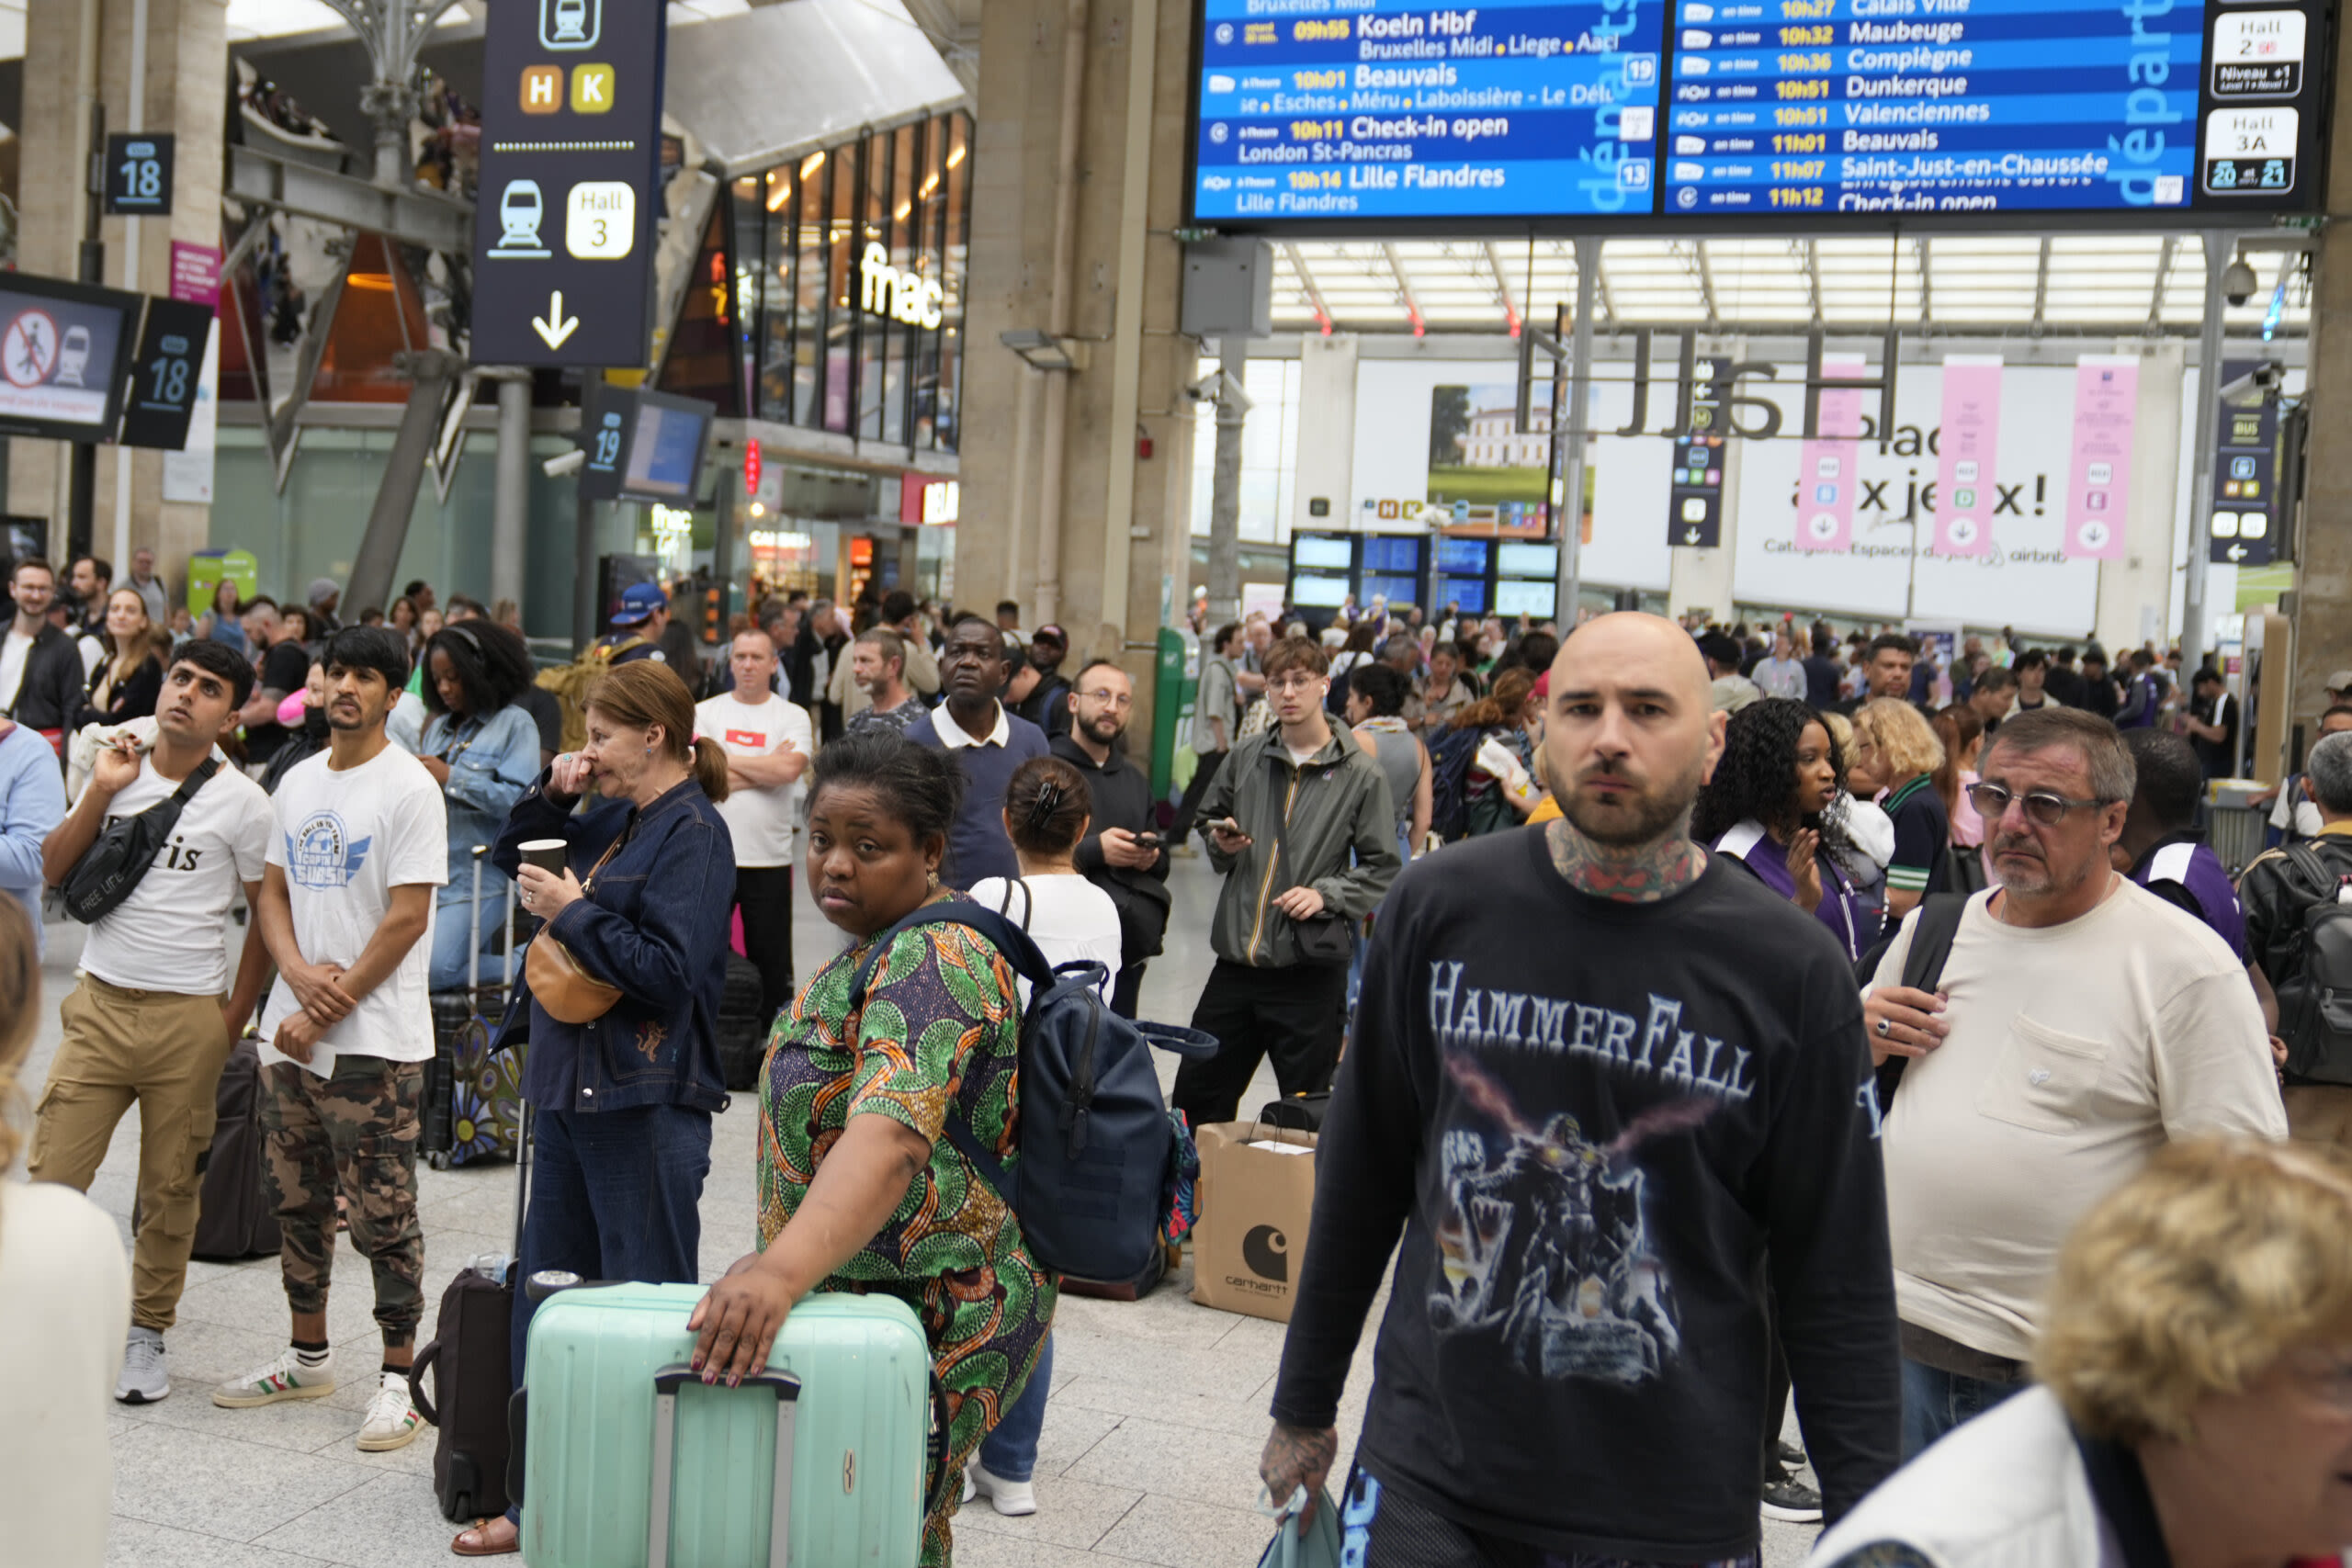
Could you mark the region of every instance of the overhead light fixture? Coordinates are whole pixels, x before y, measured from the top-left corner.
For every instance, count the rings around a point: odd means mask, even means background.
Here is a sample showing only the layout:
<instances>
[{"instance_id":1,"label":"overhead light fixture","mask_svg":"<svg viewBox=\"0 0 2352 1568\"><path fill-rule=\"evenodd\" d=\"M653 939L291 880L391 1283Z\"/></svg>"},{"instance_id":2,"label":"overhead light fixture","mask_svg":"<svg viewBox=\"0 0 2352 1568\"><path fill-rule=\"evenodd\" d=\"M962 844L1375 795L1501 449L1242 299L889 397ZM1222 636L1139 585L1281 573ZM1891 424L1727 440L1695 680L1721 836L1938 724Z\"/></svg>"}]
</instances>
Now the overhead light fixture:
<instances>
[{"instance_id":1,"label":"overhead light fixture","mask_svg":"<svg viewBox=\"0 0 2352 1568\"><path fill-rule=\"evenodd\" d=\"M1019 329L1000 333L1000 342L1017 355L1031 367L1043 371L1067 372L1084 368L1086 361L1085 344L1080 340L1062 339L1038 329Z\"/></svg>"}]
</instances>

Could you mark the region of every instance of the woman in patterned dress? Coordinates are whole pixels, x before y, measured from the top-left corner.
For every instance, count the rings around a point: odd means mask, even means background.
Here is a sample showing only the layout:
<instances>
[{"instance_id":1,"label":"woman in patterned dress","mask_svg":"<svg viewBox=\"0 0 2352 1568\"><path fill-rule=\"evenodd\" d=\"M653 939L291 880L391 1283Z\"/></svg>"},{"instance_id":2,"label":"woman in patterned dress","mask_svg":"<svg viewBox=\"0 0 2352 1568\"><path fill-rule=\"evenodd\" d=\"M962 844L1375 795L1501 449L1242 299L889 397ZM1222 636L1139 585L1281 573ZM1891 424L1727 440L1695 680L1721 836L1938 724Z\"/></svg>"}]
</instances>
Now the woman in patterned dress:
<instances>
[{"instance_id":1,"label":"woman in patterned dress","mask_svg":"<svg viewBox=\"0 0 2352 1568\"><path fill-rule=\"evenodd\" d=\"M848 1005L854 974L884 931L924 904L959 898L937 878L963 780L946 753L881 732L853 732L820 750L811 768L807 878L820 910L854 942L817 973L775 1028L762 1078L759 1172L761 1249L739 1260L695 1310L695 1364L706 1381L737 1380L763 1364L793 1304L813 1291L884 1292L907 1301L922 1321L946 1397L950 1454L942 1472L932 1476L921 1568L946 1568L964 1466L1026 1384L1050 1324L1058 1284L1029 1258L1012 1211L944 1134L954 1118L1008 1166L1016 1156L1018 1003L1012 971L993 946L961 923L931 924L899 934L876 965L862 1009Z\"/></svg>"}]
</instances>

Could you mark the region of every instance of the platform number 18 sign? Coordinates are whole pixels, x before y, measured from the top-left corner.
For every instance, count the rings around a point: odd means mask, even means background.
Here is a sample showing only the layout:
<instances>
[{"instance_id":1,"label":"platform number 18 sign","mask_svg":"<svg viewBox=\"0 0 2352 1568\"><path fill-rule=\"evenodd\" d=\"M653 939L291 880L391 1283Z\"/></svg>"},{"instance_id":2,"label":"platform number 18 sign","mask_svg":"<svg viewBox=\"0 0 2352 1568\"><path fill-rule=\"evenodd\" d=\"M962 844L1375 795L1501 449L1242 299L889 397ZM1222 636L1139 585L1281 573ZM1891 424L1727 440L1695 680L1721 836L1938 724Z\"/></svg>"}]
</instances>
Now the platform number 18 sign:
<instances>
[{"instance_id":1,"label":"platform number 18 sign","mask_svg":"<svg viewBox=\"0 0 2352 1568\"><path fill-rule=\"evenodd\" d=\"M133 216L168 215L171 211L175 138L169 134L131 133L108 135L104 175L105 212L108 215Z\"/></svg>"}]
</instances>

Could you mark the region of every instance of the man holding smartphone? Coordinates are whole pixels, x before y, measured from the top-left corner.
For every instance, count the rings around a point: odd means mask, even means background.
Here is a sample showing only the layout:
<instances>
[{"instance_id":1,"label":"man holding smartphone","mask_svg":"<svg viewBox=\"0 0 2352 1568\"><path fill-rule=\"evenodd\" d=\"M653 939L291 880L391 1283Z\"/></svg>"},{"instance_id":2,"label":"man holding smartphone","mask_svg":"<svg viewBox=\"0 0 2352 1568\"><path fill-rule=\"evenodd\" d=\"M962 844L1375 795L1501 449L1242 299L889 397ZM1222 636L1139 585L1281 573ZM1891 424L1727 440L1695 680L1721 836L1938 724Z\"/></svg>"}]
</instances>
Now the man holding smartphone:
<instances>
[{"instance_id":1,"label":"man holding smartphone","mask_svg":"<svg viewBox=\"0 0 2352 1568\"><path fill-rule=\"evenodd\" d=\"M1099 659L1083 667L1065 698L1071 716L1069 730L1051 737L1050 754L1071 763L1087 781L1091 799L1091 824L1074 852L1077 869L1110 897L1119 915L1122 946L1121 964L1112 994L1113 1010L1122 1017L1135 1019L1145 962L1160 952L1171 901L1165 884L1170 863L1157 830L1148 777L1124 756L1122 739L1133 715L1133 682L1127 672L1111 661Z\"/></svg>"},{"instance_id":2,"label":"man holding smartphone","mask_svg":"<svg viewBox=\"0 0 2352 1568\"><path fill-rule=\"evenodd\" d=\"M1376 907L1402 866L1388 784L1374 758L1351 733L1328 722L1328 655L1311 638L1289 637L1270 646L1262 668L1274 726L1239 742L1206 793L1200 810L1212 863L1226 877L1210 932L1217 961L1196 1004L1191 1026L1216 1037L1221 1049L1211 1061L1186 1060L1178 1072L1171 1103L1196 1127L1233 1120L1261 1059L1271 1055L1283 1096L1321 1091L1330 1086L1344 1019L1348 953L1318 963L1301 946L1301 928L1329 913L1353 925Z\"/></svg>"}]
</instances>

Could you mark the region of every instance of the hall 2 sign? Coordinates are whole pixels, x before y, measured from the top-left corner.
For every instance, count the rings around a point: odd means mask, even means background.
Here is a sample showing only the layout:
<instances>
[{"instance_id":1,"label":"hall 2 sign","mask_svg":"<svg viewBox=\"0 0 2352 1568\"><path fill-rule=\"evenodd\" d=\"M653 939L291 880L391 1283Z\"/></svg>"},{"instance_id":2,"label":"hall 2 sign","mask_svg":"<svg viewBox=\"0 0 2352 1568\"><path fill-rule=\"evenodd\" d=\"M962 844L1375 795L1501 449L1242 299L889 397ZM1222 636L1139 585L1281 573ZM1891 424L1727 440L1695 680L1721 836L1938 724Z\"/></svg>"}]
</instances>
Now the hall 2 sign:
<instances>
[{"instance_id":1,"label":"hall 2 sign","mask_svg":"<svg viewBox=\"0 0 2352 1568\"><path fill-rule=\"evenodd\" d=\"M861 258L861 304L864 310L929 330L938 329L944 321L944 289L940 282L892 265L887 249L876 241L865 246Z\"/></svg>"}]
</instances>

